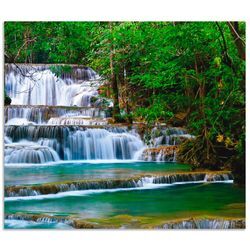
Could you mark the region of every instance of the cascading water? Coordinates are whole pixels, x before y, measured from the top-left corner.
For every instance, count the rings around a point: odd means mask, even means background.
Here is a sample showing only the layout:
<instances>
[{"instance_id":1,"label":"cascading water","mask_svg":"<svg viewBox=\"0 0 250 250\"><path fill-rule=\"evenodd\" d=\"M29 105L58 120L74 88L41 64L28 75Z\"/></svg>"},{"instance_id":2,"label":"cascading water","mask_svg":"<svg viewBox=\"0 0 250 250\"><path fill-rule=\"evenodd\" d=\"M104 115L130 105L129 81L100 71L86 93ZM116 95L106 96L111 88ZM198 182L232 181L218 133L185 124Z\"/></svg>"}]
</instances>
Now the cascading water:
<instances>
[{"instance_id":1,"label":"cascading water","mask_svg":"<svg viewBox=\"0 0 250 250\"><path fill-rule=\"evenodd\" d=\"M33 143L27 143L19 142L21 143L6 144L5 147L5 163L40 163L58 161L60 160L58 155L56 151L55 151L51 148L50 147L37 145Z\"/></svg>"},{"instance_id":2,"label":"cascading water","mask_svg":"<svg viewBox=\"0 0 250 250\"><path fill-rule=\"evenodd\" d=\"M73 66L70 73L64 73L60 77L55 75L50 68L53 66L39 65L11 65L6 65L5 84L8 95L12 98L12 105L5 108L5 134L11 141L5 145L5 163L9 164L14 163L42 163L63 160L101 160L132 159L137 151L138 151L144 146L138 134L129 131L125 128L117 128L107 127L108 123L105 112L99 105L102 103L103 99L99 97L98 90L102 83L100 77L91 69L87 67L78 68ZM97 128L91 128L91 126L97 126ZM29 141L24 143L23 140Z\"/></svg>"},{"instance_id":3,"label":"cascading water","mask_svg":"<svg viewBox=\"0 0 250 250\"><path fill-rule=\"evenodd\" d=\"M116 133L110 132L104 129L88 129L84 131L78 131L68 137L69 151L69 159L123 159L132 159L136 151L143 147L143 143L140 139L128 133Z\"/></svg>"},{"instance_id":4,"label":"cascading water","mask_svg":"<svg viewBox=\"0 0 250 250\"><path fill-rule=\"evenodd\" d=\"M103 126L108 124L108 121L104 119L89 119L84 116L78 116L76 117L66 117L52 118L48 121L48 125L84 125L99 126Z\"/></svg>"},{"instance_id":5,"label":"cascading water","mask_svg":"<svg viewBox=\"0 0 250 250\"><path fill-rule=\"evenodd\" d=\"M162 128L158 128L156 127L152 129L150 136L149 145L152 147L157 147L162 145L171 146L177 145L184 140L187 139L189 139L195 137L189 134L188 134L186 130L182 128L172 127Z\"/></svg>"},{"instance_id":6,"label":"cascading water","mask_svg":"<svg viewBox=\"0 0 250 250\"><path fill-rule=\"evenodd\" d=\"M49 161L66 160L134 159L149 161L175 161L176 155L176 147L171 147L178 145L181 141L192 137L185 130L177 128L153 129L150 136L151 138L148 144L149 148L145 146L137 133L126 129L120 130L115 128L107 128L108 124L107 116L101 104L104 100L98 95L98 90L102 83L101 78L91 69L87 67L83 67L71 66L71 70L67 73L63 73L59 76L53 72L53 68L57 68L61 65L39 65L7 64L5 67L5 86L8 94L12 99L12 105L5 107L5 132L6 136L16 143L24 139L37 144L35 152L33 146L27 145L21 149L19 145L6 146L6 163L43 163ZM58 157L40 157L39 159L35 156L47 152L43 147L47 147L58 155ZM22 160L18 161L19 155L25 152L22 156ZM112 103L106 100L106 105L112 106ZM29 150L34 153L26 154ZM18 156L14 156L15 151ZM23 159L24 155L28 159Z\"/></svg>"},{"instance_id":7,"label":"cascading water","mask_svg":"<svg viewBox=\"0 0 250 250\"><path fill-rule=\"evenodd\" d=\"M11 138L13 142L20 142L21 140L26 139L35 142L39 145L48 147L57 152L61 160L90 160L103 159L107 160L122 159L132 159L137 151L143 147L143 143L137 134L135 135L129 132L124 128L111 128L103 129L99 128L95 129L84 128L76 126L31 126L6 126L5 132L8 138ZM6 156L9 161L5 163L12 163L10 155L9 157L10 151L6 150ZM12 144L12 149L19 150L20 146L19 143ZM33 143L29 146L33 149ZM29 145L26 145L26 149L28 150ZM33 163L29 161L26 163Z\"/></svg>"},{"instance_id":8,"label":"cascading water","mask_svg":"<svg viewBox=\"0 0 250 250\"><path fill-rule=\"evenodd\" d=\"M12 100L12 104L21 105L40 105L63 106L82 106L91 107L92 98L99 96L97 90L101 83L101 82L97 74L91 69L86 67L77 69L75 72L73 67L73 73L83 77L81 80L75 80L71 75L65 75L58 77L52 72L50 66L40 66L32 65L34 66L20 65L17 66L13 65L7 65L5 72L5 86L8 94Z\"/></svg>"},{"instance_id":9,"label":"cascading water","mask_svg":"<svg viewBox=\"0 0 250 250\"><path fill-rule=\"evenodd\" d=\"M148 147L141 150L140 154L137 154L137 158L140 160L149 161L164 162L168 161L169 162L176 162L176 154L179 144L185 140L194 138L194 136L188 134L186 130L182 128L172 127L156 127L151 130L149 134L148 133L144 135L144 140L147 141Z\"/></svg>"},{"instance_id":10,"label":"cascading water","mask_svg":"<svg viewBox=\"0 0 250 250\"><path fill-rule=\"evenodd\" d=\"M12 105L10 106L6 106L4 110L5 122L9 124L13 124L13 121L9 122L11 120L16 118L19 119L25 119L28 121L33 122L37 124L45 124L51 119L59 119L63 118L64 119L74 117L97 118L105 118L106 116L105 112L99 108L85 107L71 107L43 106L40 105L38 106L16 105Z\"/></svg>"}]
</instances>

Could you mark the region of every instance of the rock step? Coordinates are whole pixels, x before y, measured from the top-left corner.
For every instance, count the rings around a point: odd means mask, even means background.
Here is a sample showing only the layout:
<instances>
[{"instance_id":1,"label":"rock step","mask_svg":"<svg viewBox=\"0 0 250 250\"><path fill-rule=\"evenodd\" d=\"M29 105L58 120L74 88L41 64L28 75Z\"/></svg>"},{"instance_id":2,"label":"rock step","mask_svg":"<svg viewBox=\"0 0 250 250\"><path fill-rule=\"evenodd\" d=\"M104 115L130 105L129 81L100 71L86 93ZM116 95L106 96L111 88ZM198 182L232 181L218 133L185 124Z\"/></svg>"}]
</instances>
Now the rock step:
<instances>
[{"instance_id":1,"label":"rock step","mask_svg":"<svg viewBox=\"0 0 250 250\"><path fill-rule=\"evenodd\" d=\"M190 218L188 219L180 219L177 221L168 221L158 226L154 227L156 229L245 229L245 219L241 218L229 218L231 219L225 218ZM55 216L31 214L6 214L5 217L6 220L22 220L31 221L39 223L64 223L71 226L76 229L92 229L105 228L103 226L97 223L93 223L79 219L65 216ZM116 228L112 226L104 226L107 228ZM121 228L124 229L124 227Z\"/></svg>"},{"instance_id":2,"label":"rock step","mask_svg":"<svg viewBox=\"0 0 250 250\"><path fill-rule=\"evenodd\" d=\"M88 81L96 78L96 73L90 68L86 66L81 65L69 64L24 64L20 63L10 64L6 63L5 66L5 73L7 74L11 72L13 72L16 74L28 75L29 76L30 71L39 71L50 70L52 69L60 72L60 78L65 79L70 78L76 80L81 80ZM67 67L67 70L60 70L64 68L62 67Z\"/></svg>"},{"instance_id":3,"label":"rock step","mask_svg":"<svg viewBox=\"0 0 250 250\"><path fill-rule=\"evenodd\" d=\"M209 182L228 181L233 180L233 175L229 172L219 172L213 173L199 172L197 173L177 173L162 175L148 176L142 176L131 178L124 179L92 180L85 180L73 181L58 183L51 183L38 185L16 186L5 186L5 197L33 196L39 195L54 194L61 192L73 191L80 190L103 189L131 188L143 187L149 184L169 184L195 182Z\"/></svg>"},{"instance_id":4,"label":"rock step","mask_svg":"<svg viewBox=\"0 0 250 250\"><path fill-rule=\"evenodd\" d=\"M22 220L38 222L43 223L64 223L69 225L73 225L73 221L72 220L67 218L67 217L52 216L46 215L37 215L19 214L7 214L6 216L5 214L5 219L12 220Z\"/></svg>"},{"instance_id":5,"label":"rock step","mask_svg":"<svg viewBox=\"0 0 250 250\"><path fill-rule=\"evenodd\" d=\"M26 119L27 121L37 123L37 124L46 123L52 118L63 117L67 118L79 116L83 117L96 118L104 118L110 116L110 110L104 110L101 108L88 107L84 107L54 106L45 106L41 105L37 106L23 105L11 105L9 106L5 106L4 111L5 123L12 119L18 118L19 119Z\"/></svg>"},{"instance_id":6,"label":"rock step","mask_svg":"<svg viewBox=\"0 0 250 250\"><path fill-rule=\"evenodd\" d=\"M243 219L196 219L190 218L192 219L187 219L182 221L172 222L167 222L160 226L157 226L156 229L244 229L245 227L245 220Z\"/></svg>"},{"instance_id":7,"label":"rock step","mask_svg":"<svg viewBox=\"0 0 250 250\"><path fill-rule=\"evenodd\" d=\"M159 162L166 161L174 162L176 157L176 154L178 150L178 145L164 145L160 146L151 148L147 148L143 151L141 157L140 155L140 159L147 161L155 161Z\"/></svg>"}]
</instances>

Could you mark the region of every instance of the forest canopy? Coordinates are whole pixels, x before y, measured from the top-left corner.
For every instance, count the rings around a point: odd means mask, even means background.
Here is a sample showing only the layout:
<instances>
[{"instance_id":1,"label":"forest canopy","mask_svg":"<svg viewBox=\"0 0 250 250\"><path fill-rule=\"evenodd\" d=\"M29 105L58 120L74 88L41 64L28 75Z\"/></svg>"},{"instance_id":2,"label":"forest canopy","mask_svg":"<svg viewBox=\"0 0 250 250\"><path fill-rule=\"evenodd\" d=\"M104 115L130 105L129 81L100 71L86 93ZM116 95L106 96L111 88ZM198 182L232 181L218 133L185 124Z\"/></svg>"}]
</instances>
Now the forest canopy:
<instances>
[{"instance_id":1,"label":"forest canopy","mask_svg":"<svg viewBox=\"0 0 250 250\"><path fill-rule=\"evenodd\" d=\"M244 183L245 175L245 53L245 22L239 22L5 22L5 63L76 64L90 66L102 76L106 84L101 94L114 99L113 116L115 122L145 122L149 127L161 123L186 127L196 138L183 143L179 151L179 159L196 167L205 167L215 169L222 166L232 168L237 178Z\"/></svg>"}]
</instances>

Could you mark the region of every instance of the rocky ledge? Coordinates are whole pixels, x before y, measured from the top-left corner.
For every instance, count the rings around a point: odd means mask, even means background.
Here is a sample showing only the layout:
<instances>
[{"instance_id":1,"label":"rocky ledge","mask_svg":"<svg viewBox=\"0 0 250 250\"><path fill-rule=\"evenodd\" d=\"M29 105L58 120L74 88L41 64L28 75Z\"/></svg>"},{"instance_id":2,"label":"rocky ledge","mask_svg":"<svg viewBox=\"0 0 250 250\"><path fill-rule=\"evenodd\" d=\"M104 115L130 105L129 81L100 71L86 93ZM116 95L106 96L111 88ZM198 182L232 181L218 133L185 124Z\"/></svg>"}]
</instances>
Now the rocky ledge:
<instances>
[{"instance_id":1,"label":"rocky ledge","mask_svg":"<svg viewBox=\"0 0 250 250\"><path fill-rule=\"evenodd\" d=\"M178 146L177 145L173 145L171 146L161 146L152 148L148 148L144 150L141 156L141 159L147 161L175 161L175 157L178 149Z\"/></svg>"},{"instance_id":2,"label":"rocky ledge","mask_svg":"<svg viewBox=\"0 0 250 250\"><path fill-rule=\"evenodd\" d=\"M136 218L129 216L116 216L112 222L112 217L109 224L105 219L106 223L102 224L102 219L99 221L83 220L79 218L74 218L67 216L54 216L44 215L22 214L9 214L5 215L5 220L20 220L31 221L39 223L63 223L68 225L76 229L112 229L116 228L121 229L130 229L134 228L151 229L245 229L245 218L196 218L180 219L173 221L168 221L161 224L157 226L152 226L142 223L146 219L140 218ZM124 219L128 222L124 224Z\"/></svg>"},{"instance_id":3,"label":"rocky ledge","mask_svg":"<svg viewBox=\"0 0 250 250\"><path fill-rule=\"evenodd\" d=\"M158 229L244 229L245 227L245 220L243 219L198 219L190 218L192 219L188 219L180 221L168 222L156 227Z\"/></svg>"},{"instance_id":4,"label":"rocky ledge","mask_svg":"<svg viewBox=\"0 0 250 250\"><path fill-rule=\"evenodd\" d=\"M136 176L131 178L117 179L106 179L86 180L68 181L56 183L50 183L38 185L6 186L5 189L5 197L33 196L39 195L54 194L61 192L73 191L80 190L103 189L128 188L133 188L142 187L148 184L172 184L179 183L208 182L229 181L233 181L233 177L230 172L222 171L217 172L193 172L173 173L153 175L146 175Z\"/></svg>"}]
</instances>

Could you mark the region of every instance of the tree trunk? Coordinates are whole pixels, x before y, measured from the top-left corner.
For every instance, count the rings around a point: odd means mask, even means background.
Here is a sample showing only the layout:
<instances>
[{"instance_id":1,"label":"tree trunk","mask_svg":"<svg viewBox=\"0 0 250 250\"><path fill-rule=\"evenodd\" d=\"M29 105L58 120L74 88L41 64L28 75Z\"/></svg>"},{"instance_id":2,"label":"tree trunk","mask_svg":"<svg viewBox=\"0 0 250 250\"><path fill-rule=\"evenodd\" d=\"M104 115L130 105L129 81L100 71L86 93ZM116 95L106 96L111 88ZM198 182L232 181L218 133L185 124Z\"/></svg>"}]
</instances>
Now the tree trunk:
<instances>
[{"instance_id":1,"label":"tree trunk","mask_svg":"<svg viewBox=\"0 0 250 250\"><path fill-rule=\"evenodd\" d=\"M238 51L238 53L241 59L244 60L245 60L245 43L243 39L241 38L239 30L239 26L238 22L227 22L228 25L230 29L232 35L234 39L235 44Z\"/></svg>"},{"instance_id":2,"label":"tree trunk","mask_svg":"<svg viewBox=\"0 0 250 250\"><path fill-rule=\"evenodd\" d=\"M118 122L119 120L120 113L119 100L119 94L117 77L118 77L116 70L114 67L114 61L113 59L114 51L112 38L111 37L110 44L110 62L111 80L111 85L113 93L113 105L114 105L113 109L113 113L112 115L115 122ZM110 33L112 36L112 24L113 23L109 22Z\"/></svg>"},{"instance_id":3,"label":"tree trunk","mask_svg":"<svg viewBox=\"0 0 250 250\"><path fill-rule=\"evenodd\" d=\"M242 38L240 33L239 26L238 22L227 22L228 25L230 29L232 35L234 39L235 44L238 52L239 57L243 60L245 61L245 42ZM245 90L245 70L242 75L241 87L244 92Z\"/></svg>"},{"instance_id":4,"label":"tree trunk","mask_svg":"<svg viewBox=\"0 0 250 250\"><path fill-rule=\"evenodd\" d=\"M220 33L222 39L222 43L220 43L222 50L222 56L223 60L228 66L232 68L235 73L235 69L231 59L228 54L228 50L225 36L223 31L220 25L219 26L219 22L215 22L216 26L217 26Z\"/></svg>"},{"instance_id":5,"label":"tree trunk","mask_svg":"<svg viewBox=\"0 0 250 250\"><path fill-rule=\"evenodd\" d=\"M114 105L113 109L113 113L112 115L116 123L117 122L119 121L120 110L119 103L119 94L117 78L116 74L114 74L116 73L112 74L111 80L111 84L113 92L113 105Z\"/></svg>"}]
</instances>

